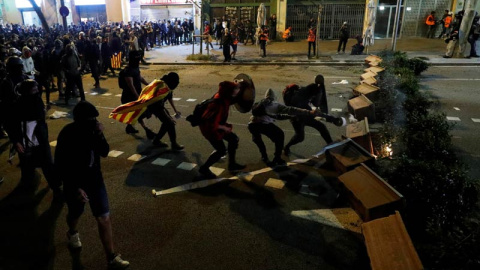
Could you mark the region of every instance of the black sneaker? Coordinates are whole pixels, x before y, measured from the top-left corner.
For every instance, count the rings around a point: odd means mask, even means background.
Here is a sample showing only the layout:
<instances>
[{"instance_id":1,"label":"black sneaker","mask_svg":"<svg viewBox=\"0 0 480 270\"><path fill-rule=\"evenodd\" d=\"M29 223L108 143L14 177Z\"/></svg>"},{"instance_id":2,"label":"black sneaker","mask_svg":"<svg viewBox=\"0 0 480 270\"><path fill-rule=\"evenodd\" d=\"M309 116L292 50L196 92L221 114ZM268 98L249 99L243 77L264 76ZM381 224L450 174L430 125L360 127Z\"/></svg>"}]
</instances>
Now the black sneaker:
<instances>
[{"instance_id":1,"label":"black sneaker","mask_svg":"<svg viewBox=\"0 0 480 270\"><path fill-rule=\"evenodd\" d=\"M172 143L171 149L176 151L180 151L184 149L184 146L177 143Z\"/></svg>"},{"instance_id":2,"label":"black sneaker","mask_svg":"<svg viewBox=\"0 0 480 270\"><path fill-rule=\"evenodd\" d=\"M286 161L279 157L275 157L272 162L274 164L272 165L277 165L282 166L286 165Z\"/></svg>"},{"instance_id":3,"label":"black sneaker","mask_svg":"<svg viewBox=\"0 0 480 270\"><path fill-rule=\"evenodd\" d=\"M287 156L291 155L290 154L290 147L285 147L284 150L284 154Z\"/></svg>"},{"instance_id":4,"label":"black sneaker","mask_svg":"<svg viewBox=\"0 0 480 270\"><path fill-rule=\"evenodd\" d=\"M199 170L199 171L205 178L210 179L214 179L218 177L208 168L201 166Z\"/></svg>"},{"instance_id":5,"label":"black sneaker","mask_svg":"<svg viewBox=\"0 0 480 270\"><path fill-rule=\"evenodd\" d=\"M230 171L238 171L242 170L246 168L246 165L242 165L237 163L232 163L234 164L229 164L228 169Z\"/></svg>"},{"instance_id":6,"label":"black sneaker","mask_svg":"<svg viewBox=\"0 0 480 270\"><path fill-rule=\"evenodd\" d=\"M155 138L156 134L157 133L155 133L151 130L149 128L145 128L146 135L148 139L153 140Z\"/></svg>"},{"instance_id":7,"label":"black sneaker","mask_svg":"<svg viewBox=\"0 0 480 270\"><path fill-rule=\"evenodd\" d=\"M139 132L139 131L135 129L132 125L127 125L125 130L127 134L135 134Z\"/></svg>"}]
</instances>

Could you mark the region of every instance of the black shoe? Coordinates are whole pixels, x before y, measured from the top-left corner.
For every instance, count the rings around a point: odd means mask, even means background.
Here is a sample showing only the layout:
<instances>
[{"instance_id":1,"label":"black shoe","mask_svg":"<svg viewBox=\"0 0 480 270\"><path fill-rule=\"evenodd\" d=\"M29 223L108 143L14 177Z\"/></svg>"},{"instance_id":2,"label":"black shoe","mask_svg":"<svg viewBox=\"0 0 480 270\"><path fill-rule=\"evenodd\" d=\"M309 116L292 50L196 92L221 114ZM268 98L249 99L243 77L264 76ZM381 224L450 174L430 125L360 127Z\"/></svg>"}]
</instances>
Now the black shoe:
<instances>
[{"instance_id":1,"label":"black shoe","mask_svg":"<svg viewBox=\"0 0 480 270\"><path fill-rule=\"evenodd\" d=\"M236 163L232 163L234 164L229 164L228 169L230 171L237 171L245 169L246 167L247 166Z\"/></svg>"},{"instance_id":2,"label":"black shoe","mask_svg":"<svg viewBox=\"0 0 480 270\"><path fill-rule=\"evenodd\" d=\"M156 134L157 133L155 133L151 130L149 128L145 128L146 135L148 139L153 140L155 138Z\"/></svg>"},{"instance_id":3,"label":"black shoe","mask_svg":"<svg viewBox=\"0 0 480 270\"><path fill-rule=\"evenodd\" d=\"M262 156L261 160L266 164L269 165L271 163L268 157L269 156L264 155L266 156Z\"/></svg>"},{"instance_id":4,"label":"black shoe","mask_svg":"<svg viewBox=\"0 0 480 270\"><path fill-rule=\"evenodd\" d=\"M139 132L139 131L135 129L132 125L127 125L127 126L125 130L127 134L135 134Z\"/></svg>"},{"instance_id":5,"label":"black shoe","mask_svg":"<svg viewBox=\"0 0 480 270\"><path fill-rule=\"evenodd\" d=\"M177 144L179 143L172 143L171 149L176 151L180 151L184 149L184 146L182 145Z\"/></svg>"},{"instance_id":6,"label":"black shoe","mask_svg":"<svg viewBox=\"0 0 480 270\"><path fill-rule=\"evenodd\" d=\"M165 147L168 147L168 144L163 142L159 140L153 140L152 143L154 146L163 147L161 148Z\"/></svg>"},{"instance_id":7,"label":"black shoe","mask_svg":"<svg viewBox=\"0 0 480 270\"><path fill-rule=\"evenodd\" d=\"M443 58L451 58L451 56L448 56L444 55Z\"/></svg>"},{"instance_id":8,"label":"black shoe","mask_svg":"<svg viewBox=\"0 0 480 270\"><path fill-rule=\"evenodd\" d=\"M283 166L286 165L286 161L279 157L275 157L272 162L275 165Z\"/></svg>"},{"instance_id":9,"label":"black shoe","mask_svg":"<svg viewBox=\"0 0 480 270\"><path fill-rule=\"evenodd\" d=\"M287 156L291 155L290 154L290 147L287 147L287 145L284 149L284 154Z\"/></svg>"},{"instance_id":10,"label":"black shoe","mask_svg":"<svg viewBox=\"0 0 480 270\"><path fill-rule=\"evenodd\" d=\"M214 179L218 177L208 168L201 166L199 170L199 171L205 178L210 179Z\"/></svg>"}]
</instances>

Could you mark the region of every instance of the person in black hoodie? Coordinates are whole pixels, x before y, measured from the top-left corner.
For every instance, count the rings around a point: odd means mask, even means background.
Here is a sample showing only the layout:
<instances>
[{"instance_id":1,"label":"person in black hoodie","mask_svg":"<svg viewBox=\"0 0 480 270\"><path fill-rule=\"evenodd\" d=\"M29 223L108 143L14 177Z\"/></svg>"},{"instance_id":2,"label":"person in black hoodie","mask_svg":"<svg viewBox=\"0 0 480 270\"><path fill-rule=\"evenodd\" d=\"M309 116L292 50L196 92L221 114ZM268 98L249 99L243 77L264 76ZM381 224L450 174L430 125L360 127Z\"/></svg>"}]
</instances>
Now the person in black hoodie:
<instances>
[{"instance_id":1,"label":"person in black hoodie","mask_svg":"<svg viewBox=\"0 0 480 270\"><path fill-rule=\"evenodd\" d=\"M20 98L15 102L14 110L10 113L13 115L8 133L11 142L19 155L21 171L21 181L28 187L32 186L35 178L35 168L41 167L49 186L53 191L55 197L61 196L61 184L55 172L48 137L48 127L45 118L45 106L41 98L37 83L33 80L27 79L15 86Z\"/></svg>"},{"instance_id":2,"label":"person in black hoodie","mask_svg":"<svg viewBox=\"0 0 480 270\"><path fill-rule=\"evenodd\" d=\"M98 68L98 63L100 59L100 51L96 43L96 39L92 39L92 41L88 41L86 42L87 46L85 55L87 63L89 64L91 71L93 79L94 77L95 82L94 87L96 88L100 88L99 76L100 76Z\"/></svg>"},{"instance_id":3,"label":"person in black hoodie","mask_svg":"<svg viewBox=\"0 0 480 270\"><path fill-rule=\"evenodd\" d=\"M102 74L106 74L108 69L111 71L113 76L115 76L115 71L112 66L111 64L111 60L112 52L110 45L108 44L108 40L107 38L103 38L103 41L101 47L101 53L102 61L103 65Z\"/></svg>"},{"instance_id":4,"label":"person in black hoodie","mask_svg":"<svg viewBox=\"0 0 480 270\"><path fill-rule=\"evenodd\" d=\"M343 118L338 118L328 115L328 108L326 96L326 92L324 82L324 77L318 74L315 78L315 82L305 87L301 87L298 91L297 90L291 99L289 106L292 106L303 109L312 110L310 103L325 114L326 121L333 123L338 126L341 126L347 124ZM333 143L333 141L328 130L324 124L313 116L300 116L302 117L297 117L290 120L295 132L294 136L293 136L284 148L284 153L289 156L290 152L290 147L303 141L305 137L305 132L304 130L305 126L309 126L320 132L320 134L327 144Z\"/></svg>"},{"instance_id":5,"label":"person in black hoodie","mask_svg":"<svg viewBox=\"0 0 480 270\"><path fill-rule=\"evenodd\" d=\"M104 126L95 119L99 114L96 108L89 102L83 101L77 104L73 110L74 122L67 125L60 131L57 141L57 146L55 152L55 166L64 184L64 196L68 207L67 222L68 228L67 236L70 248L80 248L82 244L77 229L80 218L84 211L84 207L87 201L97 222L101 241L103 246L109 268L124 269L129 266L129 262L122 259L114 250L113 238L108 197L101 170L100 157L107 157L109 150L109 145L103 133Z\"/></svg>"}]
</instances>

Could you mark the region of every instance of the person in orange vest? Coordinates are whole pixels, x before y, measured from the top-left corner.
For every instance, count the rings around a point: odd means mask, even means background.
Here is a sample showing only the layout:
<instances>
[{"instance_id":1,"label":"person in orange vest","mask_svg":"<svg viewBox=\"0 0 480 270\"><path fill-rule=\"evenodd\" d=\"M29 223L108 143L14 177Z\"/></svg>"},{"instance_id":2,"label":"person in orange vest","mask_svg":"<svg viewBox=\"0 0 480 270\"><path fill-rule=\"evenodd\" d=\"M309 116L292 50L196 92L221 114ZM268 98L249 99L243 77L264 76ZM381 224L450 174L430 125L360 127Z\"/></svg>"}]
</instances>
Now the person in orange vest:
<instances>
[{"instance_id":1,"label":"person in orange vest","mask_svg":"<svg viewBox=\"0 0 480 270\"><path fill-rule=\"evenodd\" d=\"M294 37L292 32L292 28L290 25L284 32L282 37L285 41L289 42L293 42L294 41Z\"/></svg>"},{"instance_id":2,"label":"person in orange vest","mask_svg":"<svg viewBox=\"0 0 480 270\"><path fill-rule=\"evenodd\" d=\"M316 53L316 29L314 25L311 25L308 34L308 39L307 37L308 43L308 58L310 58L311 57L310 52L311 52L311 48L313 48L313 55L317 54Z\"/></svg>"},{"instance_id":3,"label":"person in orange vest","mask_svg":"<svg viewBox=\"0 0 480 270\"><path fill-rule=\"evenodd\" d=\"M443 26L443 29L441 33L438 38L443 38L441 37L448 36L450 33L450 27L452 23L453 19L452 18L453 13L452 12L448 12L445 17L445 18L442 19L443 23L442 28ZM446 11L447 13L447 10Z\"/></svg>"},{"instance_id":4,"label":"person in orange vest","mask_svg":"<svg viewBox=\"0 0 480 270\"><path fill-rule=\"evenodd\" d=\"M263 53L262 57L266 57L266 44L268 40L268 34L269 36L268 28L264 25L262 25L260 31L259 30L260 47L263 52Z\"/></svg>"},{"instance_id":5,"label":"person in orange vest","mask_svg":"<svg viewBox=\"0 0 480 270\"><path fill-rule=\"evenodd\" d=\"M433 10L427 18L425 23L426 23L428 29L427 32L426 37L429 38L434 38L435 31L436 27L435 13L437 13L434 11Z\"/></svg>"}]
</instances>

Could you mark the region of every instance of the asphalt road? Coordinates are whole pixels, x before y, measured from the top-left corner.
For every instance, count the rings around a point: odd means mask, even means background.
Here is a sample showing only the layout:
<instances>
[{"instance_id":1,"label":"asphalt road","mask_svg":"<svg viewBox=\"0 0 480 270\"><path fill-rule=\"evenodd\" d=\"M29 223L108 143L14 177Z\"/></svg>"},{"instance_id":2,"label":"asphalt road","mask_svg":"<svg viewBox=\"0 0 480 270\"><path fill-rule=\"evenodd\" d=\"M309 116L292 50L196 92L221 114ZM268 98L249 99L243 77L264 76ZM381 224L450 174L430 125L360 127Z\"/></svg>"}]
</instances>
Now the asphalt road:
<instances>
[{"instance_id":1,"label":"asphalt road","mask_svg":"<svg viewBox=\"0 0 480 270\"><path fill-rule=\"evenodd\" d=\"M368 269L368 259L359 228L358 216L340 218L341 213L333 214L339 219L332 223L324 220L318 212L349 208L347 203L337 199L338 191L335 172L324 164L325 160L321 158L310 162L256 174L251 181L228 180L208 187L153 197L150 190L166 190L183 184L198 183L199 179L196 164L202 164L213 150L196 128L192 128L184 119L198 102L212 96L218 88L218 83L224 80L231 80L239 73L249 74L254 80L258 99L271 87L279 96L285 85L292 83L307 85L319 73L325 75L329 106L333 114L344 115L353 84L358 82L363 67L253 66L220 66L150 66L141 68L147 82L170 71L178 72L181 79L179 87L174 91L175 103L184 116L177 121L178 142L185 145L185 151L173 152L166 148L155 148L145 137L143 131L136 136L124 134L124 125L107 118L109 112L120 103L117 79L110 77L101 81L102 89L92 89L93 79L85 75L84 81L87 97L100 111L99 119L106 127L105 133L111 149L124 152L117 157L108 157L103 160L103 173L109 194L116 248L132 265L132 269ZM16 189L20 175L19 168L0 162L0 170L6 181L0 185L0 269L83 269L105 269L105 261L95 222L88 207L80 223L79 230L83 245L82 250L72 251L67 248L65 233L67 229L65 222L66 207L51 204L52 194L46 187L46 181L41 179L36 190ZM439 68L429 68L422 78L424 88L438 98L447 115L461 118L453 130L454 142L469 163L478 159L478 145L475 141L479 123L474 123L470 118L480 118L476 89L478 68ZM240 113L232 109L229 119L240 139L237 160L247 165L246 172L257 172L265 167L246 127L250 115ZM305 142L292 148L291 160L309 158L326 144L315 130L308 128ZM51 142L55 141L60 130L71 118L48 120ZM279 189L264 186L270 178L281 179L287 184ZM339 140L345 132L344 128L327 125L333 138ZM284 129L287 140L294 134L289 121L282 121L277 124ZM0 161L7 159L7 142L3 138L0 142ZM53 106L49 114L56 110L71 113L73 107ZM158 129L159 121L153 118L146 121L151 128ZM136 162L127 159L137 153L144 158ZM273 144L266 139L268 154L273 155ZM216 164L220 171L228 166L226 160ZM226 170L219 177L233 177ZM350 84L331 84L346 79ZM474 168L471 173L478 173L478 168Z\"/></svg>"}]
</instances>

